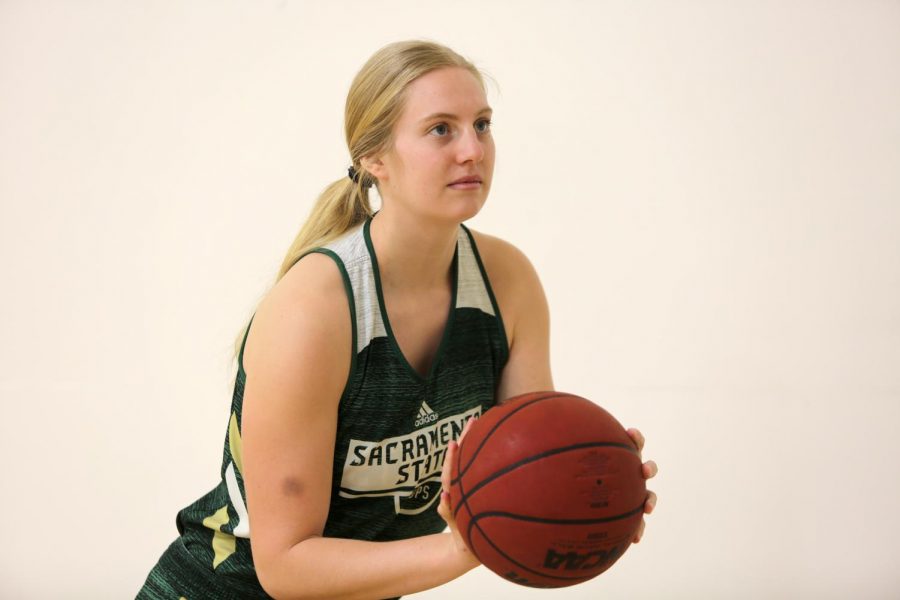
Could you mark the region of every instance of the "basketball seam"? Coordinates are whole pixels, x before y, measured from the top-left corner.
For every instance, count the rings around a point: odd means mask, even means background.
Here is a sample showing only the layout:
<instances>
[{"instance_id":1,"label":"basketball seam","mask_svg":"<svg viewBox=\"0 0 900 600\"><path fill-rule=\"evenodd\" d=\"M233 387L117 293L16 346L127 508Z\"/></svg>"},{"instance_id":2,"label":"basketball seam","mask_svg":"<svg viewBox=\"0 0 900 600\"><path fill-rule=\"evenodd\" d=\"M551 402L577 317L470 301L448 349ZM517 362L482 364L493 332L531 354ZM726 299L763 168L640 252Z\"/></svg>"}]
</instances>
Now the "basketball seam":
<instances>
[{"instance_id":1,"label":"basketball seam","mask_svg":"<svg viewBox=\"0 0 900 600\"><path fill-rule=\"evenodd\" d=\"M586 443L577 444L545 451L541 453L527 457L505 467L486 477L480 481L466 494L462 487L462 482L460 476L460 484L461 498L462 502L466 502L477 491L489 483L506 474L520 467L543 458L563 453L587 448L604 447L614 447L623 449L635 454L636 450L633 447L615 442L584 442Z\"/></svg>"},{"instance_id":2,"label":"basketball seam","mask_svg":"<svg viewBox=\"0 0 900 600\"><path fill-rule=\"evenodd\" d=\"M462 481L461 478L458 482L460 490L460 503L453 512L454 522L460 510L464 505L470 516L470 524L473 514L470 507L468 507L462 485ZM474 547L474 545L471 541L471 527L467 533L468 547L480 562L483 563L483 559L479 556ZM456 457L457 465L457 471L459 470L460 454L458 446L457 449Z\"/></svg>"},{"instance_id":3,"label":"basketball seam","mask_svg":"<svg viewBox=\"0 0 900 600\"><path fill-rule=\"evenodd\" d=\"M494 543L477 523L480 519L492 516L519 517L524 520L535 522L558 524L592 524L605 522L631 516L643 510L643 503L639 507L616 517L591 520L550 520L502 512L489 512L472 515L469 525L467 535L471 541L471 531L473 527L477 527L483 538L500 554L511 563L524 570L544 578L555 579L566 581L573 581L581 579L587 580L593 577L593 575L567 577L558 575L553 575L540 572L526 566L512 558ZM471 509L467 508L471 514Z\"/></svg>"},{"instance_id":4,"label":"basketball seam","mask_svg":"<svg viewBox=\"0 0 900 600\"><path fill-rule=\"evenodd\" d=\"M590 519L556 519L537 517L502 511L491 511L479 513L471 517L473 521L489 517L506 517L519 520L544 524L565 525L589 525L605 523L630 517L643 511L644 505L643 501L638 507L621 514L609 517L601 517ZM470 515L472 514L470 507L469 509Z\"/></svg>"},{"instance_id":5,"label":"basketball seam","mask_svg":"<svg viewBox=\"0 0 900 600\"><path fill-rule=\"evenodd\" d=\"M503 422L521 410L530 405L544 400L561 396L561 394L553 394L553 395L532 400L515 409L496 423L484 437L472 456L469 460L465 469L461 469L461 445L457 449L457 477L451 480L451 486L458 484L460 491L460 503L453 511L453 518L456 518L462 506L465 504L471 516L472 510L468 509L467 502L468 497L463 487L462 477L469 467L472 464L486 442Z\"/></svg>"},{"instance_id":6,"label":"basketball seam","mask_svg":"<svg viewBox=\"0 0 900 600\"><path fill-rule=\"evenodd\" d=\"M485 533L477 523L474 518L469 525L468 537L471 539L471 531L473 527L477 527L482 536L491 546L498 553L511 563L526 571L538 576L550 579L557 579L567 581L580 580L578 579L587 580L593 577L592 575L586 575L578 577L567 577L556 575L550 575L539 572L522 564L518 561L512 558L495 544Z\"/></svg>"},{"instance_id":7,"label":"basketball seam","mask_svg":"<svg viewBox=\"0 0 900 600\"><path fill-rule=\"evenodd\" d=\"M458 464L457 477L451 481L451 484L456 483L456 480L460 479L469 468L487 441L500 426L504 422L520 411L536 403L559 397L567 397L567 394L559 394L553 393L553 395L543 397L532 400L518 407L506 415L493 425L491 429L483 438L478 447L470 458L465 468L460 469ZM460 458L458 462L461 462L461 456Z\"/></svg>"}]
</instances>

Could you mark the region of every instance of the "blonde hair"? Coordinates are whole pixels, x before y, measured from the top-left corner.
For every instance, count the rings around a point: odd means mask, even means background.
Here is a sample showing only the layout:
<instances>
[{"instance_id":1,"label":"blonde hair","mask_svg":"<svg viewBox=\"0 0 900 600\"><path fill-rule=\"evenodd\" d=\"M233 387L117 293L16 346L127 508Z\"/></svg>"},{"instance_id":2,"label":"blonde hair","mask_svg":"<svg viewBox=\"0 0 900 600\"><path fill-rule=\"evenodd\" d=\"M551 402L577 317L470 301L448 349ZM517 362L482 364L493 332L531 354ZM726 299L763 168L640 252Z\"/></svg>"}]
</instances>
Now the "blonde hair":
<instances>
[{"instance_id":1,"label":"blonde hair","mask_svg":"<svg viewBox=\"0 0 900 600\"><path fill-rule=\"evenodd\" d=\"M334 240L372 215L368 189L371 184L378 185L377 180L360 164L363 157L374 156L389 151L393 143L392 131L403 110L408 86L418 78L437 69L447 67L461 67L473 74L484 91L485 86L482 74L475 65L446 46L428 40L409 40L389 44L378 50L363 66L352 81L345 104L345 136L353 167L359 175L357 183L345 176L328 185L318 198L305 222L290 247L270 288L274 286L303 255ZM249 322L237 337L234 344L234 360L238 358L243 339L249 327Z\"/></svg>"}]
</instances>

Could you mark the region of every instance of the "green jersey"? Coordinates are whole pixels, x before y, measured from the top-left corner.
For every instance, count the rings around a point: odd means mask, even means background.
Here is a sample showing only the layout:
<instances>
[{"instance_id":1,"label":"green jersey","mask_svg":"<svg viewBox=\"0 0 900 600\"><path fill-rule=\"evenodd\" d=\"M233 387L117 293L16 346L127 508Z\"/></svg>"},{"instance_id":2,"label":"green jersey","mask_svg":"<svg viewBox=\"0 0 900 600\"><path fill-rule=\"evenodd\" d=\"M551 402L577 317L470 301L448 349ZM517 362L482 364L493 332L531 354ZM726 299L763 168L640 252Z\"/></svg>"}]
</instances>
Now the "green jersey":
<instances>
[{"instance_id":1,"label":"green jersey","mask_svg":"<svg viewBox=\"0 0 900 600\"><path fill-rule=\"evenodd\" d=\"M510 353L501 316L471 232L461 224L452 265L452 301L440 344L427 376L420 375L405 359L393 334L384 303L377 258L369 235L371 217L332 242L313 251L332 257L341 273L352 314L353 349L350 373L339 402L330 505L323 536L365 540L388 541L441 532L446 525L436 511L440 496L442 462L449 441L458 438L466 421L495 405L497 384ZM231 410L225 439L221 478L214 489L179 512L175 521L180 534L151 573L138 598L245 598L268 598L258 581L253 564L250 541L252 530L246 506L241 455L241 410L246 376L243 366L245 335L239 355Z\"/></svg>"}]
</instances>

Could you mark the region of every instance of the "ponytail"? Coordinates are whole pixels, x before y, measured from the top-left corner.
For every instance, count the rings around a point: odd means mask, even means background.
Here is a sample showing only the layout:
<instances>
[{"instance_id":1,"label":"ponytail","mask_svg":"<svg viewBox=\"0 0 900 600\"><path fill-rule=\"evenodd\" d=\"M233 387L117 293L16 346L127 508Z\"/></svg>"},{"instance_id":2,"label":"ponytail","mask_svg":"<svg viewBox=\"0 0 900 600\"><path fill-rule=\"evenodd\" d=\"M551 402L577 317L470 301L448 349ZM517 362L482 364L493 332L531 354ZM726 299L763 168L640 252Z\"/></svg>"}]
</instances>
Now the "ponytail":
<instances>
[{"instance_id":1,"label":"ponytail","mask_svg":"<svg viewBox=\"0 0 900 600\"><path fill-rule=\"evenodd\" d=\"M336 181L327 187L317 200L309 216L291 245L278 272L275 282L276 284L300 258L311 249L327 244L364 221L372 212L364 179L361 174L360 182L354 182L347 178Z\"/></svg>"},{"instance_id":2,"label":"ponytail","mask_svg":"<svg viewBox=\"0 0 900 600\"><path fill-rule=\"evenodd\" d=\"M322 246L339 237L372 215L368 189L370 180L363 170L355 182L346 177L334 182L327 187L318 198L307 219L289 248L270 289L281 279L300 258L314 248ZM249 323L244 326L234 342L233 360L238 360L243 340L249 327Z\"/></svg>"}]
</instances>

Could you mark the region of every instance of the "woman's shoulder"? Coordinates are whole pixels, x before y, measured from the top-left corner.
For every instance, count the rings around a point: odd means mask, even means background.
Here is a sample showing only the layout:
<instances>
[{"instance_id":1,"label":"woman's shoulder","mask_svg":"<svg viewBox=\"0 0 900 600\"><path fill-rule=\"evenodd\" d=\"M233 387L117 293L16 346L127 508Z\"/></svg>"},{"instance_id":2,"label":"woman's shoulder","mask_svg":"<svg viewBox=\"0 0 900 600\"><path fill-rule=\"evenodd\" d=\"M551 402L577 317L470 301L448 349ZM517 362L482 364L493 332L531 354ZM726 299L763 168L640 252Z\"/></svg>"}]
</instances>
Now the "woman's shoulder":
<instances>
[{"instance_id":1,"label":"woman's shoulder","mask_svg":"<svg viewBox=\"0 0 900 600\"><path fill-rule=\"evenodd\" d=\"M334 312L335 302L344 295L344 289L342 275L332 256L318 252L312 252L305 255L294 263L265 296L262 305L271 304L283 309L306 309L307 311L322 312L322 318Z\"/></svg>"},{"instance_id":2,"label":"woman's shoulder","mask_svg":"<svg viewBox=\"0 0 900 600\"><path fill-rule=\"evenodd\" d=\"M493 287L509 288L528 283L527 280L536 277L536 273L531 262L522 250L508 241L493 235L469 229L475 242L480 257Z\"/></svg>"},{"instance_id":3,"label":"woman's shoulder","mask_svg":"<svg viewBox=\"0 0 900 600\"><path fill-rule=\"evenodd\" d=\"M275 284L264 296L257 307L249 334L245 353L246 371L251 372L252 364L276 348L283 352L293 354L303 354L312 346L326 345L332 349L350 345L351 327L348 317L348 304L341 274L332 258L322 253L311 253L296 262Z\"/></svg>"}]
</instances>

